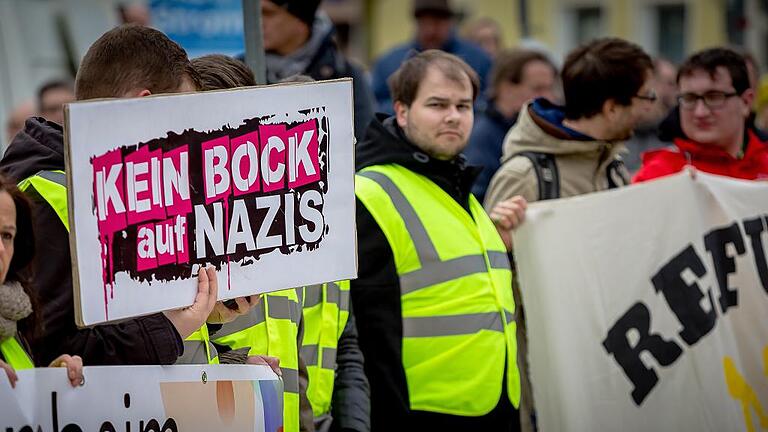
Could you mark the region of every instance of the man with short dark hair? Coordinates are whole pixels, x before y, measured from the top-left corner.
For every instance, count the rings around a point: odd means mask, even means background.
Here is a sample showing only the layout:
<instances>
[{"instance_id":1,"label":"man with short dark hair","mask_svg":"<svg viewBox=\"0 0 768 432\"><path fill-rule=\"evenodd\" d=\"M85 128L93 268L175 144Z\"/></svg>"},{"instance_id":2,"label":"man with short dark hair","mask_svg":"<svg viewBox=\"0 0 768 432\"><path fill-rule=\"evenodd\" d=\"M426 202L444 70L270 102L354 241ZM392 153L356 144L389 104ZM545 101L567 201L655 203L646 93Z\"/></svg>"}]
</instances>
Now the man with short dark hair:
<instances>
[{"instance_id":1,"label":"man with short dark hair","mask_svg":"<svg viewBox=\"0 0 768 432\"><path fill-rule=\"evenodd\" d=\"M38 107L40 116L59 125L63 125L64 121L64 104L75 101L74 87L71 81L65 80L52 80L43 84L38 91L37 95Z\"/></svg>"},{"instance_id":2,"label":"man with short dark hair","mask_svg":"<svg viewBox=\"0 0 768 432\"><path fill-rule=\"evenodd\" d=\"M218 301L213 311L198 300L204 300L199 293L193 305L184 309L159 313L118 323L78 329L75 320L68 224L59 215L62 201L66 212L66 190L63 133L62 126L39 117L27 119L24 130L16 136L0 162L0 171L25 186L20 187L34 201L36 246L39 259L32 276L32 285L40 302L43 330L32 344L35 362L46 365L62 351L82 356L86 365L173 364L183 355L187 362L207 363L210 358L192 359L196 352L206 352L200 341L183 341L195 332L208 320L222 322L232 320L236 314L247 313L250 309L245 299L237 299L237 311L231 311ZM163 92L195 91L200 80L190 66L184 50L157 30L133 25L116 27L102 35L90 48L83 59L76 81L78 100L105 97L138 97Z\"/></svg>"},{"instance_id":3,"label":"man with short dark hair","mask_svg":"<svg viewBox=\"0 0 768 432\"><path fill-rule=\"evenodd\" d=\"M396 114L391 117L381 114L370 125L365 140L358 145L356 178L358 250L361 257L357 279L351 282L352 298L371 391L371 423L373 431L438 430L465 431L516 431L519 386L515 347L514 302L510 291L511 275L504 245L488 216L469 190L478 171L466 166L461 153L467 143L473 125L473 103L479 88L477 74L458 57L438 50L427 50L407 60L389 80Z\"/></svg>"},{"instance_id":4,"label":"man with short dark hair","mask_svg":"<svg viewBox=\"0 0 768 432\"><path fill-rule=\"evenodd\" d=\"M413 0L413 14L416 24L416 34L413 41L396 47L379 58L371 71L372 88L378 105L377 111L393 114L393 98L389 90L387 80L399 67L403 62L415 52L431 49L439 49L459 57L472 67L479 77L481 91L485 90L487 77L492 65L492 60L481 48L460 38L456 35L455 24L456 12L451 6L449 0ZM480 92L479 97L483 103L484 95Z\"/></svg>"},{"instance_id":5,"label":"man with short dark hair","mask_svg":"<svg viewBox=\"0 0 768 432\"><path fill-rule=\"evenodd\" d=\"M488 105L485 110L477 115L469 143L465 152L468 162L474 165L481 166L482 170L471 190L482 203L492 175L499 169L504 138L509 130L514 125L520 110L526 102L540 97L552 101L556 101L555 88L558 71L546 54L538 51L523 49L503 51L497 56L495 64L492 70Z\"/></svg>"},{"instance_id":6,"label":"man with short dark hair","mask_svg":"<svg viewBox=\"0 0 768 432\"><path fill-rule=\"evenodd\" d=\"M567 56L561 74L566 106L558 106L543 98L536 99L522 109L515 125L506 136L503 151L502 165L492 178L485 200L485 205L509 249L511 249L511 231L522 223L527 202L580 195L629 184L629 175L622 163L620 154L625 151L623 141L630 137L636 124L652 107L656 97L651 85L653 66L650 57L637 45L614 37L596 40L573 51ZM521 421L523 431L533 430L533 397L527 374L527 341L520 289L515 283L513 290L518 308L518 341L522 382Z\"/></svg>"},{"instance_id":7,"label":"man with short dark hair","mask_svg":"<svg viewBox=\"0 0 768 432\"><path fill-rule=\"evenodd\" d=\"M750 85L748 70L743 57L735 51L725 48L712 48L694 54L683 63L678 73L679 97L679 132L673 137L674 147L648 152L643 157L643 165L632 180L639 182L672 174L681 171L685 165L691 165L704 172L744 179L758 179L768 177L768 148L749 125L754 92Z\"/></svg>"}]
</instances>

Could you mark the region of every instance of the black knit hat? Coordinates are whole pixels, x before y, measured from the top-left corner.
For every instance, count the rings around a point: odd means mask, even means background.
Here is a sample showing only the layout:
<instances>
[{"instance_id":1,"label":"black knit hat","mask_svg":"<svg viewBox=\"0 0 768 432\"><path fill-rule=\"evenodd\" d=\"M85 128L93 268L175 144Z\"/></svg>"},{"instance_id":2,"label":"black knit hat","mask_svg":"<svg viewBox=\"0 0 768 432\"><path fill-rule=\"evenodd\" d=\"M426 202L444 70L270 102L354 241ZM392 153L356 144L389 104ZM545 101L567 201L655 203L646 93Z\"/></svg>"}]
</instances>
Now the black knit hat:
<instances>
[{"instance_id":1,"label":"black knit hat","mask_svg":"<svg viewBox=\"0 0 768 432\"><path fill-rule=\"evenodd\" d=\"M314 21L316 11L321 1L322 0L269 0L273 3L285 9L289 13L295 16L305 23L311 28Z\"/></svg>"}]
</instances>

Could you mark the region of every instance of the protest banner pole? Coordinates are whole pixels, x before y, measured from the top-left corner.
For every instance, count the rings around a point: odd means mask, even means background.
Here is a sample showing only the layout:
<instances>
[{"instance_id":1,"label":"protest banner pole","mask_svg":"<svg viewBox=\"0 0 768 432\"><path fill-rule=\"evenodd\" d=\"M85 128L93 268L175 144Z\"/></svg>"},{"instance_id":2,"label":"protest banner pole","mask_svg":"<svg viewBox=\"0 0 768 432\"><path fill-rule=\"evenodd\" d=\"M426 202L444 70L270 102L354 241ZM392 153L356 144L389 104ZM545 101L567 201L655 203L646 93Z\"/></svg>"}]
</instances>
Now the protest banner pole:
<instances>
[{"instance_id":1,"label":"protest banner pole","mask_svg":"<svg viewBox=\"0 0 768 432\"><path fill-rule=\"evenodd\" d=\"M253 71L256 79L256 83L261 85L266 83L266 71L262 30L261 17L261 0L243 0L244 38L245 36L245 59L246 63Z\"/></svg>"}]
</instances>

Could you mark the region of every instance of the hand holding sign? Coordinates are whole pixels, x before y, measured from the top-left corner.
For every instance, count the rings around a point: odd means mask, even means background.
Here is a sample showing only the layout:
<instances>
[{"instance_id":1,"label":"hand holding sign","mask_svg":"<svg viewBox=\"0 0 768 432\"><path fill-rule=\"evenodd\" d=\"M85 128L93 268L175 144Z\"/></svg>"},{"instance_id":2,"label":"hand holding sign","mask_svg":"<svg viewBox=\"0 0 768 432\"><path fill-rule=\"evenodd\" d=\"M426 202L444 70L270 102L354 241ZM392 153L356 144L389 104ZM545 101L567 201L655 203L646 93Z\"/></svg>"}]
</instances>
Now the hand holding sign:
<instances>
[{"instance_id":1,"label":"hand holding sign","mask_svg":"<svg viewBox=\"0 0 768 432\"><path fill-rule=\"evenodd\" d=\"M208 317L207 322L213 324L222 324L230 322L242 315L248 314L252 308L259 304L261 297L260 295L251 295L253 296L241 297L223 302L217 302L212 312Z\"/></svg>"},{"instance_id":2,"label":"hand holding sign","mask_svg":"<svg viewBox=\"0 0 768 432\"><path fill-rule=\"evenodd\" d=\"M206 268L200 267L198 274L198 291L193 304L185 308L164 312L165 315L174 326L180 335L182 339L185 339L198 329L205 323L215 306L218 293L218 286L215 268L210 267Z\"/></svg>"},{"instance_id":3,"label":"hand holding sign","mask_svg":"<svg viewBox=\"0 0 768 432\"><path fill-rule=\"evenodd\" d=\"M72 356L64 354L52 361L49 367L63 367L67 368L67 376L73 388L84 384L83 365L82 357L76 355Z\"/></svg>"}]
</instances>

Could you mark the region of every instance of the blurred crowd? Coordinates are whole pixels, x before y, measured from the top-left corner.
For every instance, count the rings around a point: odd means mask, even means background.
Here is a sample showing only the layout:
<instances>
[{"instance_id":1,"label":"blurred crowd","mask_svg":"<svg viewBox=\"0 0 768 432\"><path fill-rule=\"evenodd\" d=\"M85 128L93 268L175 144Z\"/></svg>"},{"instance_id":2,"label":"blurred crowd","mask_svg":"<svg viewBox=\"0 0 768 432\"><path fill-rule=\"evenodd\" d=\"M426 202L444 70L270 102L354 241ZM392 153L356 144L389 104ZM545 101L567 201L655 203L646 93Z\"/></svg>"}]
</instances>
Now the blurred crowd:
<instances>
[{"instance_id":1,"label":"blurred crowd","mask_svg":"<svg viewBox=\"0 0 768 432\"><path fill-rule=\"evenodd\" d=\"M35 366L68 366L73 386L82 380L82 365L205 363L269 364L285 382L284 430L504 430L536 430L536 412L526 355L528 343L520 288L515 281L513 231L523 223L530 202L582 195L651 180L688 169L755 181L768 178L768 81L750 54L733 47L715 47L690 54L681 64L651 56L635 43L616 38L595 39L557 59L539 46L506 48L497 22L486 16L457 31L457 12L444 0L413 0L414 38L379 57L368 72L347 58L336 43L332 21L318 9L319 0L261 0L267 82L272 83L353 77L356 150L356 210L359 278L238 299L228 303L216 302L216 269L200 269L196 302L188 308L85 329L75 326L66 207L63 112L65 103L106 97L129 98L161 93L217 90L256 85L253 73L240 58L214 54L190 60L182 48L146 24L149 18L140 10L124 10L127 23L107 32L89 48L74 78L45 82L34 99L15 108L5 129L10 145L0 163L0 225L2 230L0 312L1 365L14 382L16 369Z\"/></svg>"}]
</instances>

